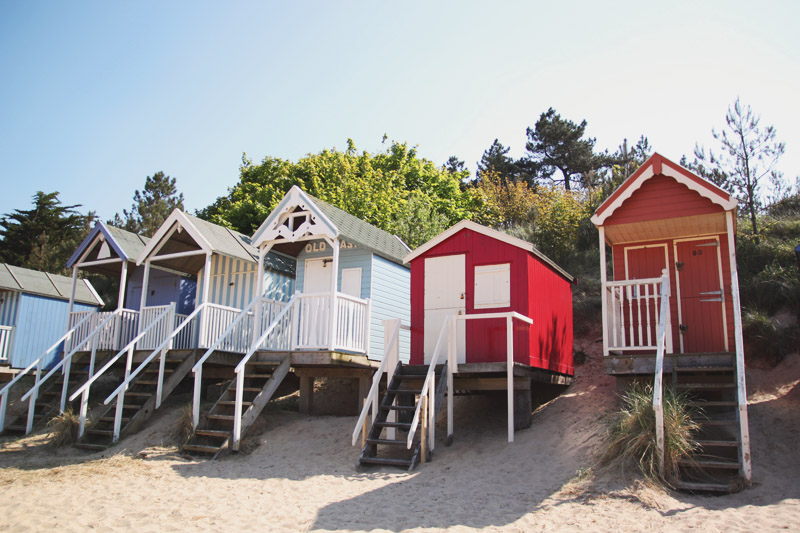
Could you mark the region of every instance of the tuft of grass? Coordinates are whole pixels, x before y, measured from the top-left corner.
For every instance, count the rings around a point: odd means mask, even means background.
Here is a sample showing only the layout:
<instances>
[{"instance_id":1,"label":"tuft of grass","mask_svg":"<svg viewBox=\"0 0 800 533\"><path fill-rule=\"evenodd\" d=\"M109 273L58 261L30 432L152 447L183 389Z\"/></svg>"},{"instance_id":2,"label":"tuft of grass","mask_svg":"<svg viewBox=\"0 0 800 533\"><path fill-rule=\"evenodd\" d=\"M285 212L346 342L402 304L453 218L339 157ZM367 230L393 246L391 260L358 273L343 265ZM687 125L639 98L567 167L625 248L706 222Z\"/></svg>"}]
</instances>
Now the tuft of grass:
<instances>
[{"instance_id":1,"label":"tuft of grass","mask_svg":"<svg viewBox=\"0 0 800 533\"><path fill-rule=\"evenodd\" d=\"M683 393L676 393L670 388L666 388L664 394L664 453L665 471L663 476L659 469L655 424L655 415L652 403L653 386L636 383L628 392L621 397L622 407L611 419L606 440L600 460L601 465L622 470L630 468L637 470L647 479L670 487L669 480L677 477L678 463L681 459L689 458L700 448L696 438L700 426L696 419L703 415L700 411L690 406L687 396Z\"/></svg>"},{"instance_id":2,"label":"tuft of grass","mask_svg":"<svg viewBox=\"0 0 800 533\"><path fill-rule=\"evenodd\" d=\"M742 317L746 356L748 361L762 360L774 367L782 361L787 354L797 349L797 333L791 325L783 325L778 321L769 317L764 313L756 309L745 309Z\"/></svg>"},{"instance_id":3,"label":"tuft of grass","mask_svg":"<svg viewBox=\"0 0 800 533\"><path fill-rule=\"evenodd\" d=\"M193 420L193 408L192 403L188 403L181 409L181 413L173 432L173 437L179 446L187 443L194 433ZM201 423L204 416L201 412Z\"/></svg>"},{"instance_id":4,"label":"tuft of grass","mask_svg":"<svg viewBox=\"0 0 800 533\"><path fill-rule=\"evenodd\" d=\"M62 413L54 417L48 421L47 425L50 435L48 444L53 448L58 448L74 444L77 440L79 435L79 416L73 413L72 409L68 408Z\"/></svg>"}]
</instances>

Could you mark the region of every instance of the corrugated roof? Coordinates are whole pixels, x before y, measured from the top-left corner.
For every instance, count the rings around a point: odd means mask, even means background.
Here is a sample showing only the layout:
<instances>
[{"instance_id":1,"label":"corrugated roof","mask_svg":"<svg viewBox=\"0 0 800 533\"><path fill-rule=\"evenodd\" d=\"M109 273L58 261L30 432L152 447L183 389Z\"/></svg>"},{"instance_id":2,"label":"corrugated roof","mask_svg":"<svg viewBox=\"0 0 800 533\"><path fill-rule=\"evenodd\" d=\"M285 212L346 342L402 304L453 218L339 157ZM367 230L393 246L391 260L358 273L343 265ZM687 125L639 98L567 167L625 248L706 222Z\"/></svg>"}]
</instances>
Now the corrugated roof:
<instances>
[{"instance_id":1,"label":"corrugated roof","mask_svg":"<svg viewBox=\"0 0 800 533\"><path fill-rule=\"evenodd\" d=\"M339 238L369 249L377 254L398 264L403 265L403 257L410 252L397 237L362 220L318 198L308 195L324 214L338 229L340 233Z\"/></svg>"},{"instance_id":2,"label":"corrugated roof","mask_svg":"<svg viewBox=\"0 0 800 533\"><path fill-rule=\"evenodd\" d=\"M135 260L139 254L149 241L149 238L126 230L104 224L105 229L120 247L129 260Z\"/></svg>"},{"instance_id":3,"label":"corrugated roof","mask_svg":"<svg viewBox=\"0 0 800 533\"><path fill-rule=\"evenodd\" d=\"M70 300L72 281L70 277L47 273L0 263L0 289L18 291L63 300ZM103 303L90 288L88 280L80 280L76 286L76 294L75 301L92 305L102 305Z\"/></svg>"}]
</instances>

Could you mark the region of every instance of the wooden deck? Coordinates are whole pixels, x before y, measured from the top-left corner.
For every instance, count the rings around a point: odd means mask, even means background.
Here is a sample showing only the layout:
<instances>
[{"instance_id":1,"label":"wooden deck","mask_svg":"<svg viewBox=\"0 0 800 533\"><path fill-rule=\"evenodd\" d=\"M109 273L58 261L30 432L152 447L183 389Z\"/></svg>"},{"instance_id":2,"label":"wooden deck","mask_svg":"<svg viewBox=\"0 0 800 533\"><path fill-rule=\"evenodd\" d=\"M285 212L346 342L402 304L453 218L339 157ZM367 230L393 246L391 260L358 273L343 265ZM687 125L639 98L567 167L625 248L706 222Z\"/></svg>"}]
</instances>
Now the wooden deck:
<instances>
[{"instance_id":1,"label":"wooden deck","mask_svg":"<svg viewBox=\"0 0 800 533\"><path fill-rule=\"evenodd\" d=\"M620 376L641 375L652 375L655 371L655 354L640 354L626 355L610 354L603 359L606 373L610 375ZM726 353L702 353L680 354L665 354L663 372L672 373L678 360L683 367L698 367L718 365L731 362L736 355L727 351Z\"/></svg>"}]
</instances>

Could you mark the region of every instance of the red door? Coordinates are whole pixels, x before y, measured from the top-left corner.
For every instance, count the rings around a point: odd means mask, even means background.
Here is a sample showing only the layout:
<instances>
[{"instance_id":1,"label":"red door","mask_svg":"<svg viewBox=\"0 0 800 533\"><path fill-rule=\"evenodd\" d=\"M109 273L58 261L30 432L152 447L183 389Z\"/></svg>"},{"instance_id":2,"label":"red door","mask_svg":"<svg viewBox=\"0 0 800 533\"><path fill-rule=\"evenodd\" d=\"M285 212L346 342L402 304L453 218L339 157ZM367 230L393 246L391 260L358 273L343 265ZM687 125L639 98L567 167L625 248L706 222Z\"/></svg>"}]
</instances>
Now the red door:
<instances>
[{"instance_id":1,"label":"red door","mask_svg":"<svg viewBox=\"0 0 800 533\"><path fill-rule=\"evenodd\" d=\"M678 270L682 349L682 353L699 353L720 352L725 350L725 339L723 305L723 295L720 279L720 270L718 249L719 242L715 237L697 240L676 242L676 266Z\"/></svg>"}]
</instances>

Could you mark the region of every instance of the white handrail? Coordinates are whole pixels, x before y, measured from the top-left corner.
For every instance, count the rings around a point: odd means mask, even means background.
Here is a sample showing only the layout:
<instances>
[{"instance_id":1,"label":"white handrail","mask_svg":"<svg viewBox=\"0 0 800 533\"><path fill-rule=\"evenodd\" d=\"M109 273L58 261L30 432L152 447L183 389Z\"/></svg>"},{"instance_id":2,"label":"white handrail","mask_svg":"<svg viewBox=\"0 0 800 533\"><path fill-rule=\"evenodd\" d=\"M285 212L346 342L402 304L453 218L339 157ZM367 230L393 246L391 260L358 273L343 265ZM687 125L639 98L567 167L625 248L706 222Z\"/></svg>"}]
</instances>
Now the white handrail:
<instances>
[{"instance_id":1,"label":"white handrail","mask_svg":"<svg viewBox=\"0 0 800 533\"><path fill-rule=\"evenodd\" d=\"M195 380L193 398L193 429L196 429L199 422L200 390L202 386L202 367L205 362L214 352L217 348L230 333L247 315L252 309L256 303L262 301L260 296L253 299L237 316L195 364L192 369Z\"/></svg>"},{"instance_id":2,"label":"white handrail","mask_svg":"<svg viewBox=\"0 0 800 533\"><path fill-rule=\"evenodd\" d=\"M362 409L354 429L352 437L352 446L356 444L358 436L366 422L366 419L371 409L373 423L377 416L379 387L383 374L387 372L390 359L400 354L394 354L384 353L384 356L377 370L373 375L372 384L366 398L367 400ZM400 329L411 329L407 326L402 326L400 320L396 320L393 328L386 345L391 347L392 351L396 349L396 343L399 336ZM387 376L387 388L391 383L392 376Z\"/></svg>"},{"instance_id":3,"label":"white handrail","mask_svg":"<svg viewBox=\"0 0 800 533\"><path fill-rule=\"evenodd\" d=\"M429 363L429 368L422 388L419 394L420 398L426 395L433 396L430 392L432 383L434 379L436 366L440 355L445 333L454 317L448 315L443 322L441 330L435 346L434 352ZM422 401L417 404L408 434L407 441L407 448L410 449L412 445L415 432L419 422ZM428 403L428 409L429 413L435 413L435 398L429 398ZM433 439L429 439L430 449L434 449L434 444ZM448 372L452 372L452 369L448 368ZM432 431L430 424L428 428ZM451 395L453 391L448 391Z\"/></svg>"},{"instance_id":4,"label":"white handrail","mask_svg":"<svg viewBox=\"0 0 800 533\"><path fill-rule=\"evenodd\" d=\"M144 359L134 371L105 399L104 404L108 404L116 396L123 390L127 388L128 384L147 366L158 353L161 353L163 359L164 352L169 345L171 340L181 332L208 304L202 304L189 315L174 329L172 333L163 340L151 353L148 357ZM160 407L163 382L163 378L164 366L162 361L159 371L157 390L156 408Z\"/></svg>"},{"instance_id":5,"label":"white handrail","mask_svg":"<svg viewBox=\"0 0 800 533\"><path fill-rule=\"evenodd\" d=\"M244 369L252 356L266 339L275 329L284 317L295 305L297 294L295 294L272 322L251 346L248 351L235 368L236 378L236 382L234 414L233 449L237 451L241 435L241 422L243 398L244 376Z\"/></svg>"},{"instance_id":6,"label":"white handrail","mask_svg":"<svg viewBox=\"0 0 800 533\"><path fill-rule=\"evenodd\" d=\"M8 395L10 388L30 372L33 368L37 367L37 375L36 382L38 382L41 371L41 364L46 357L63 342L69 339L79 327L82 327L83 323L91 318L97 311L96 309L87 315L60 338L51 346L38 358L16 376L0 390L0 432L4 431L5 423L5 416L7 408L8 399ZM29 406L29 411L31 411L33 406ZM35 398L31 403L35 403Z\"/></svg>"},{"instance_id":7,"label":"white handrail","mask_svg":"<svg viewBox=\"0 0 800 533\"><path fill-rule=\"evenodd\" d=\"M663 401L662 379L663 381L663 363L667 330L666 323L666 319L668 312L668 304L670 289L669 276L668 271L664 268L661 280L661 311L659 319L653 397L653 406L655 414L656 424L656 439L659 471L663 477L665 471L664 444Z\"/></svg>"}]
</instances>

